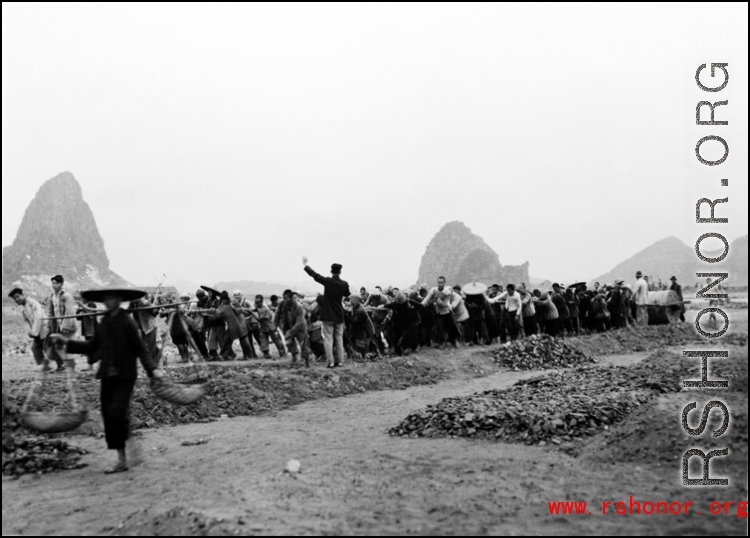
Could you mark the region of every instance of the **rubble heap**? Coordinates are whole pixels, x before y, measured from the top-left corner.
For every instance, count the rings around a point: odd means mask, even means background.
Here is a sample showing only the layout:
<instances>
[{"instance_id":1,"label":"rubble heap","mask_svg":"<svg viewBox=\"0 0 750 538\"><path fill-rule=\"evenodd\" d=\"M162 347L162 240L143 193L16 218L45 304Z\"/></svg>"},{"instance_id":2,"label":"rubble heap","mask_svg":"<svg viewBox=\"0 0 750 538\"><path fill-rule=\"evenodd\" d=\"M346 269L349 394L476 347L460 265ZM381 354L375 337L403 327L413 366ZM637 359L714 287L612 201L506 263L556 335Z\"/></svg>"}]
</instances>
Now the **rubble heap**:
<instances>
[{"instance_id":1,"label":"rubble heap","mask_svg":"<svg viewBox=\"0 0 750 538\"><path fill-rule=\"evenodd\" d=\"M569 344L566 340L545 335L535 335L528 338L516 341L489 352L494 362L503 367L515 370L547 369L556 368L565 368L587 364L596 362L594 358Z\"/></svg>"},{"instance_id":2,"label":"rubble heap","mask_svg":"<svg viewBox=\"0 0 750 538\"><path fill-rule=\"evenodd\" d=\"M686 371L698 376L697 367L688 361L665 357L665 352L658 352L637 365L625 367L598 367L586 366L552 373L518 382L508 389L487 391L467 397L446 398L437 404L410 415L390 431L391 435L414 437L461 437L493 439L530 444L551 442L557 444L580 437L593 435L621 419L637 407L649 401L660 394L679 391Z\"/></svg>"}]
</instances>

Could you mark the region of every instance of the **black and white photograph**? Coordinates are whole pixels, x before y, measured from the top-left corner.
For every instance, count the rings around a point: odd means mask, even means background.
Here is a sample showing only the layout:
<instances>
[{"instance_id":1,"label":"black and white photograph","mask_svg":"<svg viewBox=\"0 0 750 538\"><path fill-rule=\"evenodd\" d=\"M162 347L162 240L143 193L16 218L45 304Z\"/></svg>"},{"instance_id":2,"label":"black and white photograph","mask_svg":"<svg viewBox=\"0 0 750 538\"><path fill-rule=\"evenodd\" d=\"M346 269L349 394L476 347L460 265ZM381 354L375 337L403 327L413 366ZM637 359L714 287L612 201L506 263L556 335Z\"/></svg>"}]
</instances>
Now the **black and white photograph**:
<instances>
[{"instance_id":1,"label":"black and white photograph","mask_svg":"<svg viewBox=\"0 0 750 538\"><path fill-rule=\"evenodd\" d=\"M742 3L427 3L2 2L2 536L748 535L748 4Z\"/></svg>"}]
</instances>

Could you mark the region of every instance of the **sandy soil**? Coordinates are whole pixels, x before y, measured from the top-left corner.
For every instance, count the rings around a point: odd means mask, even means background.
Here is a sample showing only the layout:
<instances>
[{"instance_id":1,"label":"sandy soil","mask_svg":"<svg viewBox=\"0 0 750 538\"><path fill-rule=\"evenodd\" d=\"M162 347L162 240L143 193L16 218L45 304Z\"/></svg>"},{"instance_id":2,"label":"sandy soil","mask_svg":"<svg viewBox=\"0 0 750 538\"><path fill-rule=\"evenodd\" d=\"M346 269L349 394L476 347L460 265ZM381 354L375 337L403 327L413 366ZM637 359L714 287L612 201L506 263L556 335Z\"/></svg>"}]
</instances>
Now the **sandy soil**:
<instances>
[{"instance_id":1,"label":"sandy soil","mask_svg":"<svg viewBox=\"0 0 750 538\"><path fill-rule=\"evenodd\" d=\"M408 414L446 397L506 386L539 372L499 372L487 377L454 379L435 385L369 393L309 402L274 414L145 431L138 437L145 462L126 473L107 477L102 472L113 460L100 438L74 437L72 442L89 450L84 469L15 480L3 479L3 535L108 535L403 534L479 535L492 534L746 534L746 519L731 516L711 516L708 511L710 501L747 501L746 466L718 468L720 473L733 478L730 488L685 488L680 485L679 452L669 464L664 458L636 463L598 463L589 458L574 458L554 448L457 439L410 439L389 437L385 432ZM622 516L601 514L601 501L628 501L629 494L639 501L692 501L696 503L690 516ZM551 516L548 511L547 501L588 501L591 515ZM606 358L605 362L628 364L645 358L646 352ZM282 473L290 459L300 460L303 470L297 475ZM183 447L181 443L208 440L207 444ZM441 354L430 351L438 362Z\"/></svg>"}]
</instances>

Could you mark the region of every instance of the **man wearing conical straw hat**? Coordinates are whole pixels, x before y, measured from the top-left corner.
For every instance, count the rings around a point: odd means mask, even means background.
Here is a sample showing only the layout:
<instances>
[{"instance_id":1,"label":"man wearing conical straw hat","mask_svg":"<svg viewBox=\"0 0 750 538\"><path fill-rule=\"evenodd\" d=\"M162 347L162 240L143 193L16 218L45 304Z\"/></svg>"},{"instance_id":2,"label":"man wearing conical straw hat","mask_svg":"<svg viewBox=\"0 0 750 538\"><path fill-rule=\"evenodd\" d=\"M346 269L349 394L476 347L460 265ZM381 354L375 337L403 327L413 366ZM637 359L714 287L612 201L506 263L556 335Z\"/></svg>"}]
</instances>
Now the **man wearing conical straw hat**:
<instances>
[{"instance_id":1,"label":"man wearing conical straw hat","mask_svg":"<svg viewBox=\"0 0 750 538\"><path fill-rule=\"evenodd\" d=\"M164 374L153 362L139 334L137 326L129 314L120 307L123 301L136 301L144 296L145 292L135 289L103 289L85 291L80 294L84 300L102 303L106 306L107 311L102 318L94 338L88 341L75 341L58 334L50 337L57 349L65 349L71 353L88 355L91 361L100 362L96 377L101 380L101 409L105 432L105 438L109 449L118 451L118 461L115 466L107 470L107 474L118 473L128 470L128 461L125 448L129 435L129 404L138 374L136 359L140 360L149 377L161 378Z\"/></svg>"}]
</instances>

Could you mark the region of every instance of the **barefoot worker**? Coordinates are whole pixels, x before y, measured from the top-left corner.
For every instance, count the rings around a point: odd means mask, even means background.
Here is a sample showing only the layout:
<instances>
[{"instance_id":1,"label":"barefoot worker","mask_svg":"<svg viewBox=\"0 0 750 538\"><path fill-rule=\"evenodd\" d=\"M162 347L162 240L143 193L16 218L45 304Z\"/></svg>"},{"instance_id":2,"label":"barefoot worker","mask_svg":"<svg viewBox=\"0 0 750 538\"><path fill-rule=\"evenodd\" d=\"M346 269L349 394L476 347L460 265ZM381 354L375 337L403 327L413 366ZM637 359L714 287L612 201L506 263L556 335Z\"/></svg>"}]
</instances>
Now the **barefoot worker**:
<instances>
[{"instance_id":1,"label":"barefoot worker","mask_svg":"<svg viewBox=\"0 0 750 538\"><path fill-rule=\"evenodd\" d=\"M106 472L110 474L129 470L125 448L129 436L129 404L137 377L137 368L136 359L139 358L149 377L161 378L163 374L153 362L139 334L135 323L129 314L119 307L123 301L136 301L144 296L145 292L134 289L106 289L85 291L81 293L83 300L104 303L107 311L102 318L94 338L88 341L75 341L58 334L50 336L57 348L66 348L69 353L85 354L100 362L96 377L101 380L101 409L105 432L105 439L110 450L118 450L118 463Z\"/></svg>"}]
</instances>

